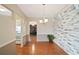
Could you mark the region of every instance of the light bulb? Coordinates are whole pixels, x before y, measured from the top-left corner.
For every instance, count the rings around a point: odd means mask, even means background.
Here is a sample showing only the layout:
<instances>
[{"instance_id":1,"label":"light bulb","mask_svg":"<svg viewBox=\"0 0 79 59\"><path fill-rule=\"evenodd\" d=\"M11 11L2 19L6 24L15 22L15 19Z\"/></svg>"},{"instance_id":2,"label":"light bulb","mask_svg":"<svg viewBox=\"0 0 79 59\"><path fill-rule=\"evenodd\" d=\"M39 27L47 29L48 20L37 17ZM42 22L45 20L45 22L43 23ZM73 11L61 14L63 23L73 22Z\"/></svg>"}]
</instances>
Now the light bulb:
<instances>
[{"instance_id":1,"label":"light bulb","mask_svg":"<svg viewBox=\"0 0 79 59\"><path fill-rule=\"evenodd\" d=\"M43 23L43 20L40 20L40 23Z\"/></svg>"},{"instance_id":2,"label":"light bulb","mask_svg":"<svg viewBox=\"0 0 79 59\"><path fill-rule=\"evenodd\" d=\"M44 19L44 22L47 23L48 21L48 19Z\"/></svg>"}]
</instances>

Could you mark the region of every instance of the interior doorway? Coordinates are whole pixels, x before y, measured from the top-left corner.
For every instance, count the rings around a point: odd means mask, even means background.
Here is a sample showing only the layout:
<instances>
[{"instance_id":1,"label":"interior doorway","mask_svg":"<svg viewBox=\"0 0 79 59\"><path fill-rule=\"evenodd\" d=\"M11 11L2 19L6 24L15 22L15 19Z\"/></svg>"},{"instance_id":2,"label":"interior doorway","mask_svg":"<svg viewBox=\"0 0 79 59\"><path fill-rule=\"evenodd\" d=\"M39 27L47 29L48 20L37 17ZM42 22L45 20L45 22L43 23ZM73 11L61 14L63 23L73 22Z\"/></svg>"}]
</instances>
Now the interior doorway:
<instances>
[{"instance_id":1,"label":"interior doorway","mask_svg":"<svg viewBox=\"0 0 79 59\"><path fill-rule=\"evenodd\" d=\"M29 26L30 30L29 32L30 40L33 44L34 43L37 41L37 23L35 21L31 21Z\"/></svg>"}]
</instances>

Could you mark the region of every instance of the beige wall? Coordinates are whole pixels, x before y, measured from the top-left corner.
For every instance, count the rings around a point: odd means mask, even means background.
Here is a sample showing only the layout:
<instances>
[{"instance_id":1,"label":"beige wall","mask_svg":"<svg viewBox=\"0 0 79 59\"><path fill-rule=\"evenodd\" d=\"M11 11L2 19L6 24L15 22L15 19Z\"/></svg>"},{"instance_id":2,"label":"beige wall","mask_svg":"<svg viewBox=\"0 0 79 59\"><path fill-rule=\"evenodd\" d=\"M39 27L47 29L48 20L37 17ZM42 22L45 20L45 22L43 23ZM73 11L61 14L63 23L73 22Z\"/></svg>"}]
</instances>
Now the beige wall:
<instances>
[{"instance_id":1,"label":"beige wall","mask_svg":"<svg viewBox=\"0 0 79 59\"><path fill-rule=\"evenodd\" d=\"M21 11L17 6L18 5L12 4L4 4L3 6L7 8L13 12L13 15L11 16L4 16L0 15L0 47L2 47L11 42L12 41L13 42L15 38L16 40L16 20L19 19L21 20L21 24L22 28L20 29L22 29L21 36L22 38L24 34L25 36L26 32L26 27L25 29L26 25L27 21L26 23L27 18ZM18 15L18 17L15 16Z\"/></svg>"},{"instance_id":2,"label":"beige wall","mask_svg":"<svg viewBox=\"0 0 79 59\"><path fill-rule=\"evenodd\" d=\"M28 20L28 30L27 34L29 34L29 22L32 21L36 21L37 23L37 28L38 26L37 31L37 33L40 34L49 34L53 33L53 28L54 30L53 26L54 28L54 19L52 18L47 18L49 19L48 22L49 23L43 24L39 23L40 18L29 17Z\"/></svg>"},{"instance_id":3,"label":"beige wall","mask_svg":"<svg viewBox=\"0 0 79 59\"><path fill-rule=\"evenodd\" d=\"M14 21L13 16L8 16L0 15L0 47L1 47L11 42L12 40L13 42L16 38L15 33L16 35L15 28L15 19Z\"/></svg>"},{"instance_id":4,"label":"beige wall","mask_svg":"<svg viewBox=\"0 0 79 59\"><path fill-rule=\"evenodd\" d=\"M32 17L33 18L29 17L28 19L28 23L27 27L28 25L27 29L28 27L27 34L29 34L29 22L32 21L36 21L37 23L37 41L48 41L47 36L47 34L53 34L54 30L53 32L54 28L54 19L52 18L47 18L49 19L48 22L49 23L43 24L39 23L40 18L36 18Z\"/></svg>"}]
</instances>

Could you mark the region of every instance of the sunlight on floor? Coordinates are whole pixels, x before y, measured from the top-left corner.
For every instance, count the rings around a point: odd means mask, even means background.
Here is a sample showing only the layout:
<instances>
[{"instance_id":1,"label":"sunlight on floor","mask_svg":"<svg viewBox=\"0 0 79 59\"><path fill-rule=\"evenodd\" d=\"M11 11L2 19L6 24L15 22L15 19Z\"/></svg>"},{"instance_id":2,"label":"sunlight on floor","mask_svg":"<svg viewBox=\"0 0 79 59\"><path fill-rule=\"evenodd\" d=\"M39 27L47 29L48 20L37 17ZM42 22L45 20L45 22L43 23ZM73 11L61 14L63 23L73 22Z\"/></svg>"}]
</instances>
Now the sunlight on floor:
<instances>
[{"instance_id":1,"label":"sunlight on floor","mask_svg":"<svg viewBox=\"0 0 79 59\"><path fill-rule=\"evenodd\" d=\"M35 51L35 44L32 44L32 55Z\"/></svg>"}]
</instances>

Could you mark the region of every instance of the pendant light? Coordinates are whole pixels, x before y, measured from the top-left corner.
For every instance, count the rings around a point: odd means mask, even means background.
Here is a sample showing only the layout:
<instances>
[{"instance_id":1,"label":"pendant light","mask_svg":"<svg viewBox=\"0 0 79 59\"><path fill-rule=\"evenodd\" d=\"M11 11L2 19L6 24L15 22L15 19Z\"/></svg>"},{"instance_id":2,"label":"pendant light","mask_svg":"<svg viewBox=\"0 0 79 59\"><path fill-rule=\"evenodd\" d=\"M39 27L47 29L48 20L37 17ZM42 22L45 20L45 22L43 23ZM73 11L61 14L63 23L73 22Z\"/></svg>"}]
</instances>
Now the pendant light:
<instances>
[{"instance_id":1,"label":"pendant light","mask_svg":"<svg viewBox=\"0 0 79 59\"><path fill-rule=\"evenodd\" d=\"M45 16L45 8L46 4L42 4L43 6L43 15L41 21L40 19L40 23L47 23L48 21L48 20Z\"/></svg>"}]
</instances>

